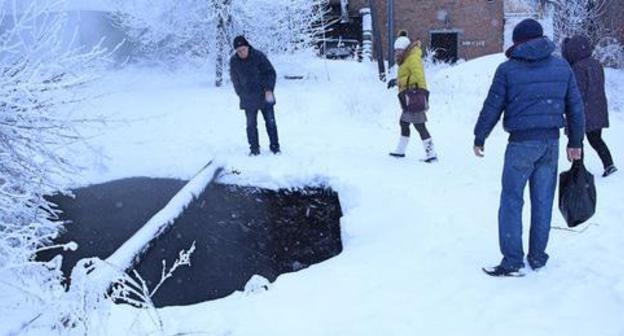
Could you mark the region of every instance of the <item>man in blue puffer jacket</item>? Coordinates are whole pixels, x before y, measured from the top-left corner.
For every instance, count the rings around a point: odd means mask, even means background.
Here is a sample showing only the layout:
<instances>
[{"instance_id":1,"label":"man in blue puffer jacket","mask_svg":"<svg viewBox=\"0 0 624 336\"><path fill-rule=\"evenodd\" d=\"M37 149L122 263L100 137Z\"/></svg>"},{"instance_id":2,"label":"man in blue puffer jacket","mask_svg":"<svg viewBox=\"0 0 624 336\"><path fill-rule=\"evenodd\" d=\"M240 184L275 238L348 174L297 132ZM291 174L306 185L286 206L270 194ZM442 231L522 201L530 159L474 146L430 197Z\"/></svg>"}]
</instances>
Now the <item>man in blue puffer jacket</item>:
<instances>
[{"instance_id":1,"label":"man in blue puffer jacket","mask_svg":"<svg viewBox=\"0 0 624 336\"><path fill-rule=\"evenodd\" d=\"M548 242L557 177L560 129L567 123L569 129L567 150L568 160L580 160L584 128L583 102L572 71L566 60L552 55L556 46L544 34L541 26L536 20L528 19L518 23L513 32L514 45L505 54L510 59L499 66L475 127L474 153L482 158L485 141L502 115L504 129L511 134L505 155L499 213L499 243L503 258L499 266L483 269L488 274L494 276L520 276L525 263L522 241L522 212L525 185L529 183L531 203L531 225L527 261L532 269L537 270L545 265L549 257L545 251Z\"/></svg>"}]
</instances>

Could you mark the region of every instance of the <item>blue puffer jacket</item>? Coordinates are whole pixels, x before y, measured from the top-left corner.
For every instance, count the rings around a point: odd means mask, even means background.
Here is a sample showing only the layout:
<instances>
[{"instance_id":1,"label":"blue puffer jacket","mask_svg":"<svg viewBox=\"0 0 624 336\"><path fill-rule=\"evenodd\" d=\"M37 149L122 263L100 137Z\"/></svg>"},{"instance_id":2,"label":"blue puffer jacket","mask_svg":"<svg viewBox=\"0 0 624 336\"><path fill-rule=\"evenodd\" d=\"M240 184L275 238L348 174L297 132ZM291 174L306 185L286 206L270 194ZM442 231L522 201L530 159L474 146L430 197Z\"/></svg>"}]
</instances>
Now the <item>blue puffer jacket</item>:
<instances>
[{"instance_id":1,"label":"blue puffer jacket","mask_svg":"<svg viewBox=\"0 0 624 336\"><path fill-rule=\"evenodd\" d=\"M504 129L510 133L510 141L540 140L558 138L560 128L564 127L567 121L569 129L569 140L568 147L580 149L584 134L584 118L583 103L572 70L565 60L552 55L555 45L547 37L530 40L515 46L506 53L510 59L498 67L488 95L475 127L475 146L482 146L504 111L503 122Z\"/></svg>"}]
</instances>

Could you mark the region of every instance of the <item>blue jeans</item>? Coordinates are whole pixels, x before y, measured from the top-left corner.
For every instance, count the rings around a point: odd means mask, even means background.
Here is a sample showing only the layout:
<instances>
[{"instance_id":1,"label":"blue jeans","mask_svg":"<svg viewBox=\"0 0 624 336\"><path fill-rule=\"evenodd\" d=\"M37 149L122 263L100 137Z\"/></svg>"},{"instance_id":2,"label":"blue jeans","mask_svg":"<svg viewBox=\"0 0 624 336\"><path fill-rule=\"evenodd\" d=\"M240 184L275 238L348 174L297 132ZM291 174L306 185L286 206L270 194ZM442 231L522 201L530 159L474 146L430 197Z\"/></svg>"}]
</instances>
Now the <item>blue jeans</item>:
<instances>
[{"instance_id":1,"label":"blue jeans","mask_svg":"<svg viewBox=\"0 0 624 336\"><path fill-rule=\"evenodd\" d=\"M261 111L264 119L266 128L270 142L270 147L271 151L275 152L280 150L277 128L275 118L273 106L267 104ZM248 141L251 150L259 150L259 139L257 127L257 122L258 110L246 110L246 115L247 125L246 129Z\"/></svg>"},{"instance_id":2,"label":"blue jeans","mask_svg":"<svg viewBox=\"0 0 624 336\"><path fill-rule=\"evenodd\" d=\"M557 180L559 140L554 140L511 142L507 145L502 180L502 188L499 212L499 240L500 248L503 258L501 265L507 269L516 269L524 267L524 257L522 237L522 211L524 203L524 192L527 182L529 183L531 206L531 222L529 242L529 251L527 259L532 268L538 268L545 265L549 257L545 252L548 242L552 215L553 203Z\"/></svg>"}]
</instances>

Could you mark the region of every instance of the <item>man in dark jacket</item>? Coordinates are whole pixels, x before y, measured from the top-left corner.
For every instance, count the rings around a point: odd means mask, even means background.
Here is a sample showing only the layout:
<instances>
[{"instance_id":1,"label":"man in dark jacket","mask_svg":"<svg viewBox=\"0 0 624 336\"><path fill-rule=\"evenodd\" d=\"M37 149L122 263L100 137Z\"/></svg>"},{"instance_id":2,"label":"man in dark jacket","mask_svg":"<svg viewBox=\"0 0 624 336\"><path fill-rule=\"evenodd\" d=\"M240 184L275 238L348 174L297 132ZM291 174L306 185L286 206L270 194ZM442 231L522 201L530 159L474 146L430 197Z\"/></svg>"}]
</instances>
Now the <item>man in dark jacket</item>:
<instances>
[{"instance_id":1,"label":"man in dark jacket","mask_svg":"<svg viewBox=\"0 0 624 336\"><path fill-rule=\"evenodd\" d=\"M605 81L604 70L600 62L592 57L593 48L588 38L583 36L573 36L575 37L565 39L562 46L562 52L565 59L569 62L573 69L580 92L584 102L586 129L587 138L590 144L597 152L603 164L604 169L603 178L617 171L608 147L602 138L602 129L609 127L607 100L605 90Z\"/></svg>"},{"instance_id":2,"label":"man in dark jacket","mask_svg":"<svg viewBox=\"0 0 624 336\"><path fill-rule=\"evenodd\" d=\"M235 90L240 99L240 109L245 110L247 122L247 136L250 149L250 156L260 155L260 149L257 126L258 109L262 112L270 142L270 150L275 154L281 154L274 111L275 99L273 94L276 81L276 73L271 63L263 53L253 48L243 36L237 36L234 40L234 46L236 53L230 58L230 75Z\"/></svg>"},{"instance_id":3,"label":"man in dark jacket","mask_svg":"<svg viewBox=\"0 0 624 336\"><path fill-rule=\"evenodd\" d=\"M502 188L498 218L499 224L499 243L503 258L499 266L482 269L488 274L494 276L522 276L521 270L524 266L524 255L522 239L522 212L525 185L529 182L531 205L531 225L527 260L532 269L536 270L544 266L549 258L545 251L548 242L557 177L560 128L564 126L566 119L569 129L567 150L568 160L580 160L584 128L583 103L572 70L565 60L552 55L556 46L544 34L541 26L536 20L528 19L518 23L513 32L514 45L505 53L509 59L498 67L488 95L475 127L474 153L479 157L483 157L484 143L504 111L503 122L504 129L510 133L509 142L506 150L502 178Z\"/></svg>"}]
</instances>

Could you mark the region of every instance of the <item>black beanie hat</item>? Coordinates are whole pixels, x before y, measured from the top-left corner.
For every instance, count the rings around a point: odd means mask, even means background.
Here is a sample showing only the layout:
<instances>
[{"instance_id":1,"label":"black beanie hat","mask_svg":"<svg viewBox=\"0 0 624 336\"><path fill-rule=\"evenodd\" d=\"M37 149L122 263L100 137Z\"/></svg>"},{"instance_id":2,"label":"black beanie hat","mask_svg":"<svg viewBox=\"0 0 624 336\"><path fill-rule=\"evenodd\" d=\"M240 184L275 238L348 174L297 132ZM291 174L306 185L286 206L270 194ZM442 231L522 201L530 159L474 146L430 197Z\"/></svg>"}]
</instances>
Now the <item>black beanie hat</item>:
<instances>
[{"instance_id":1,"label":"black beanie hat","mask_svg":"<svg viewBox=\"0 0 624 336\"><path fill-rule=\"evenodd\" d=\"M522 43L532 39L538 38L543 36L543 29L540 23L533 19L525 19L516 25L513 31L513 35L512 37L514 44Z\"/></svg>"},{"instance_id":2,"label":"black beanie hat","mask_svg":"<svg viewBox=\"0 0 624 336\"><path fill-rule=\"evenodd\" d=\"M243 35L238 35L240 36L236 36L233 42L234 49L239 48L237 47L245 46L249 47L250 46L249 43Z\"/></svg>"}]
</instances>

